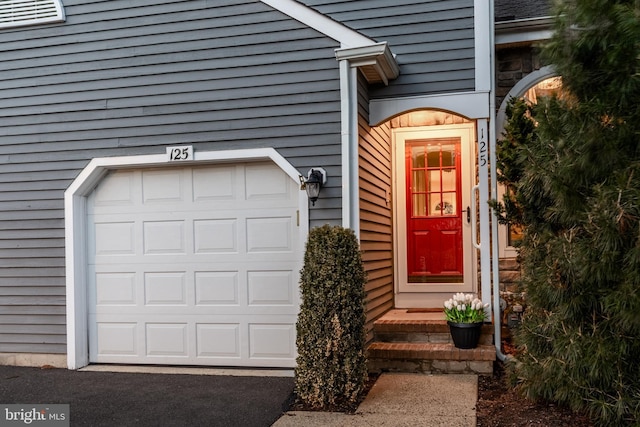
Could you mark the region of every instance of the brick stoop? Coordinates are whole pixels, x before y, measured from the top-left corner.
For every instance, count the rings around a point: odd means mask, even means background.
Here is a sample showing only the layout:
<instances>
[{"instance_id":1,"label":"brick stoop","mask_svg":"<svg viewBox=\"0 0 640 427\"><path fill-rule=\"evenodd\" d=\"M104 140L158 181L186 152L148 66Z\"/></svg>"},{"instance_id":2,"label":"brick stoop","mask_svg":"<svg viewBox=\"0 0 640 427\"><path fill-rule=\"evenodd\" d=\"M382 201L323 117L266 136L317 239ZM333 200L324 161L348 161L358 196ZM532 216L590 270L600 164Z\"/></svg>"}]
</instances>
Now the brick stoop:
<instances>
[{"instance_id":1,"label":"brick stoop","mask_svg":"<svg viewBox=\"0 0 640 427\"><path fill-rule=\"evenodd\" d=\"M430 373L473 373L490 376L493 372L493 363L497 357L493 342L493 328L490 324L483 326L479 344L477 348L465 350L456 348L451 341L449 328L441 313L411 312L401 309L393 309L374 322L374 340L368 348L369 370L373 372L407 372Z\"/></svg>"}]
</instances>

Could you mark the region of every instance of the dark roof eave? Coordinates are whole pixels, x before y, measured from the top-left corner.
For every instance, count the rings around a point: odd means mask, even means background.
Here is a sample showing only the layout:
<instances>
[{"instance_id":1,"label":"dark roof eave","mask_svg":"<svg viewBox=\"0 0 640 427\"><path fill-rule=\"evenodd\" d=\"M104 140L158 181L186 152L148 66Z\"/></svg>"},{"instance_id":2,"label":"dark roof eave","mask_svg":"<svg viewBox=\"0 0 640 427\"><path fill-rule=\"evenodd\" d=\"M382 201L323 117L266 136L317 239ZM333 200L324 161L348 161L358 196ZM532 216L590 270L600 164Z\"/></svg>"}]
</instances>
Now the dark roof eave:
<instances>
[{"instance_id":1,"label":"dark roof eave","mask_svg":"<svg viewBox=\"0 0 640 427\"><path fill-rule=\"evenodd\" d=\"M497 46L521 43L526 42L530 43L549 39L552 34L552 26L553 18L549 16L506 21L500 21L495 23L495 43Z\"/></svg>"}]
</instances>

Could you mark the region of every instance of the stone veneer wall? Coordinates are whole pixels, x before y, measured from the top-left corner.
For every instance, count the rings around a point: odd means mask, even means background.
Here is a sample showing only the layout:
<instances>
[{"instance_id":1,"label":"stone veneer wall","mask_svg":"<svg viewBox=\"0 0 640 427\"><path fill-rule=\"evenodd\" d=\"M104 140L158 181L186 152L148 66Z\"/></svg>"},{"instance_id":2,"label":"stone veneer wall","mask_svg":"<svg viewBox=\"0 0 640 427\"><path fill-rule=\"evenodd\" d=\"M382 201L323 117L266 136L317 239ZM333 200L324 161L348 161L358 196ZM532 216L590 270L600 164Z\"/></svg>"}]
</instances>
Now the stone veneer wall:
<instances>
[{"instance_id":1,"label":"stone veneer wall","mask_svg":"<svg viewBox=\"0 0 640 427\"><path fill-rule=\"evenodd\" d=\"M517 45L503 48L498 48L497 53L496 78L496 108L499 108L504 99L511 89L523 78L530 73L539 69L545 65L540 58L540 49L529 45Z\"/></svg>"}]
</instances>

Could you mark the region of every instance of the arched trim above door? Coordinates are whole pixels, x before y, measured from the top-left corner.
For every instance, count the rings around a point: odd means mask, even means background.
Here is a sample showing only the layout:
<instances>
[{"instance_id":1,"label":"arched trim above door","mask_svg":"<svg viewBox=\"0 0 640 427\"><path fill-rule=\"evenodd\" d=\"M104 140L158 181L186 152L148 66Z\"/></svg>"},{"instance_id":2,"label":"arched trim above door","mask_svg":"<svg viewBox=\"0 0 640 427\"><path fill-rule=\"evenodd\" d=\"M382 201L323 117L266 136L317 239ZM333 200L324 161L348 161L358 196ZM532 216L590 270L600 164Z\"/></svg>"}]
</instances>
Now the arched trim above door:
<instances>
[{"instance_id":1,"label":"arched trim above door","mask_svg":"<svg viewBox=\"0 0 640 427\"><path fill-rule=\"evenodd\" d=\"M481 118L486 118L490 116L489 111L489 97L490 93L488 92L472 92L448 94L443 94L387 99L376 99L370 101L369 122L371 126L378 125L398 115L412 111L429 109L446 111L463 116L471 120Z\"/></svg>"},{"instance_id":2,"label":"arched trim above door","mask_svg":"<svg viewBox=\"0 0 640 427\"><path fill-rule=\"evenodd\" d=\"M506 108L509 102L513 98L517 98L521 97L532 87L546 79L552 77L557 76L555 69L551 66L545 66L527 75L512 88L506 96L501 104L496 116L496 135L501 135L504 129L504 125L506 118Z\"/></svg>"}]
</instances>

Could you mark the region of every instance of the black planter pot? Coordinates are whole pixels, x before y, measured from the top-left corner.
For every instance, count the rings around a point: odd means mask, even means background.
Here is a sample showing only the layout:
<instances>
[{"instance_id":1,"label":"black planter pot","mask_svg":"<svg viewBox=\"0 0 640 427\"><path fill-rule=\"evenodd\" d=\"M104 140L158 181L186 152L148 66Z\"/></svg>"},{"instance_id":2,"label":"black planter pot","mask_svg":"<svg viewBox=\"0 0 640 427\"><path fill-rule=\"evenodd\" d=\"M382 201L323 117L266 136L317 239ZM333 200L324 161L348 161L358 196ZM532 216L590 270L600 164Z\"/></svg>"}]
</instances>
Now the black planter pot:
<instances>
[{"instance_id":1,"label":"black planter pot","mask_svg":"<svg viewBox=\"0 0 640 427\"><path fill-rule=\"evenodd\" d=\"M483 322L471 323L457 323L448 321L451 336L455 347L462 349L471 349L477 347L479 340Z\"/></svg>"}]
</instances>

